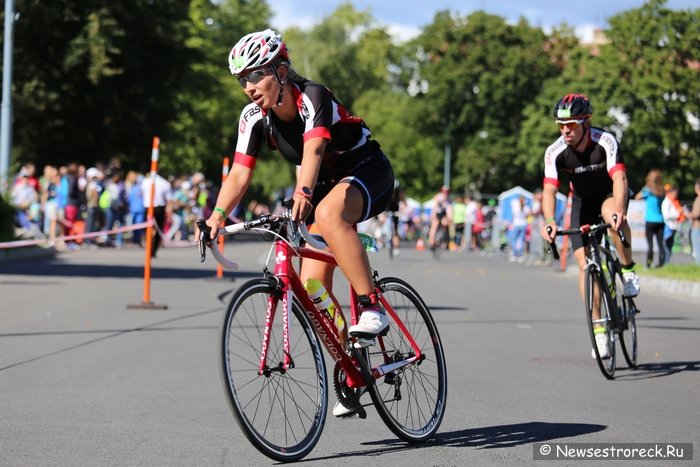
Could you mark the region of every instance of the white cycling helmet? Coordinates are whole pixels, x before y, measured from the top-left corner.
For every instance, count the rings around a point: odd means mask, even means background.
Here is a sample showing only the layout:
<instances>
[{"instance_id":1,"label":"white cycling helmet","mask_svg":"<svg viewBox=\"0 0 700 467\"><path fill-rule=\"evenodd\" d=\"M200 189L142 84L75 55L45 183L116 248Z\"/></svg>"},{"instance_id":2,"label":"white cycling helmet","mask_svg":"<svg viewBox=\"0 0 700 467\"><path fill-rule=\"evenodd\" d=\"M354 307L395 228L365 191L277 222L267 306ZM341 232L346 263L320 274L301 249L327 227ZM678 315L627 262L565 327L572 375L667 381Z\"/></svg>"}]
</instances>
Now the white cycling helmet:
<instances>
[{"instance_id":1,"label":"white cycling helmet","mask_svg":"<svg viewBox=\"0 0 700 467\"><path fill-rule=\"evenodd\" d=\"M288 55L287 48L280 35L270 28L263 31L251 33L241 38L231 50L228 57L230 71L234 75L238 75L246 70L258 68L272 63L276 58L280 57L288 60Z\"/></svg>"}]
</instances>

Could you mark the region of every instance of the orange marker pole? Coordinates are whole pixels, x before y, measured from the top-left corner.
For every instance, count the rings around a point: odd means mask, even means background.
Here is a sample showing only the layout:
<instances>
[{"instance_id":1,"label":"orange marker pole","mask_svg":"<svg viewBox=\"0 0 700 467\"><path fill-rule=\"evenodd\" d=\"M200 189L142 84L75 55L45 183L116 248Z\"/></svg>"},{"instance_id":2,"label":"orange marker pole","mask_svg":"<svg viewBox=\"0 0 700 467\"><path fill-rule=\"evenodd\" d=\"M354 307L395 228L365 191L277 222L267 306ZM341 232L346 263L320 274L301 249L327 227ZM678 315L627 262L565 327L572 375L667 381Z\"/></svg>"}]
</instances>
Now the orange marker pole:
<instances>
[{"instance_id":1,"label":"orange marker pole","mask_svg":"<svg viewBox=\"0 0 700 467\"><path fill-rule=\"evenodd\" d=\"M167 305L155 305L150 300L151 259L151 253L153 246L153 236L155 219L154 218L154 208L155 188L159 151L159 147L160 139L154 135L152 147L151 162L151 170L150 174L151 182L149 198L150 202L147 211L147 220L145 257L144 276L144 285L143 300L140 305L128 305L127 308L155 308L162 309L167 308Z\"/></svg>"},{"instance_id":2,"label":"orange marker pole","mask_svg":"<svg viewBox=\"0 0 700 467\"><path fill-rule=\"evenodd\" d=\"M229 158L224 156L222 171L222 186L225 181L228 175L229 169ZM224 237L219 235L218 242L218 246L219 250L223 255L224 249ZM217 263L217 278L223 278L223 267ZM223 228L225 225L225 218L221 224Z\"/></svg>"}]
</instances>

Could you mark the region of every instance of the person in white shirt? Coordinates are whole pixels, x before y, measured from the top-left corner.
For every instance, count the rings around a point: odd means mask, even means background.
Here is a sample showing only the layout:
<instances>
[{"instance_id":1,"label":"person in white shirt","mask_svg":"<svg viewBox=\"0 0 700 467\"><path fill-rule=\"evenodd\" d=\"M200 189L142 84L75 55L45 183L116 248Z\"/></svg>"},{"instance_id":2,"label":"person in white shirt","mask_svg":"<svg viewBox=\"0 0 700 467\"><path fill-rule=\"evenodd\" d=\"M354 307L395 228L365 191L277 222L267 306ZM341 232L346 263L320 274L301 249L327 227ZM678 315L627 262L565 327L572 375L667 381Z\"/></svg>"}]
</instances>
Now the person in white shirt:
<instances>
[{"instance_id":1,"label":"person in white shirt","mask_svg":"<svg viewBox=\"0 0 700 467\"><path fill-rule=\"evenodd\" d=\"M512 218L510 235L511 255L508 261L515 262L513 261L523 262L525 259L524 253L525 249L526 233L528 223L527 218L530 212L523 195L511 200L511 208Z\"/></svg>"},{"instance_id":2,"label":"person in white shirt","mask_svg":"<svg viewBox=\"0 0 700 467\"><path fill-rule=\"evenodd\" d=\"M153 196L153 216L156 224L151 252L151 257L156 257L157 251L161 245L162 241L161 233L164 232L167 216L172 214L172 191L170 182L157 174L155 176L155 184L153 184L152 175L145 176L142 182L142 187L144 207L148 211L151 204L151 196ZM153 195L151 193L153 185Z\"/></svg>"},{"instance_id":3,"label":"person in white shirt","mask_svg":"<svg viewBox=\"0 0 700 467\"><path fill-rule=\"evenodd\" d=\"M678 187L670 186L667 191L664 199L661 205L661 209L665 225L663 237L664 238L665 260L664 264L669 264L676 233L685 217L681 206L678 200Z\"/></svg>"}]
</instances>

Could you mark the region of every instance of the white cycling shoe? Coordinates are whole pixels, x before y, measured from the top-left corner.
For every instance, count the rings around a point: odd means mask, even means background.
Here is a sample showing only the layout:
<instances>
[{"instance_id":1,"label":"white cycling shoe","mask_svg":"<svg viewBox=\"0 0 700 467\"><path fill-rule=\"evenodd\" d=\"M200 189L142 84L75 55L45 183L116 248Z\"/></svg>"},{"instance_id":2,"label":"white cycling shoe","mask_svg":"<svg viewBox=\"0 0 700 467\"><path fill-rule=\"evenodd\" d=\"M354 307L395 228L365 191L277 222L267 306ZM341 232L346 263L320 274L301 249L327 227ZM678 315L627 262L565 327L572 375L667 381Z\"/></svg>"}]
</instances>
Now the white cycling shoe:
<instances>
[{"instance_id":1,"label":"white cycling shoe","mask_svg":"<svg viewBox=\"0 0 700 467\"><path fill-rule=\"evenodd\" d=\"M357 409L352 409L345 407L341 402L336 402L332 412L335 417L341 418L345 418L353 416L357 413Z\"/></svg>"},{"instance_id":2,"label":"white cycling shoe","mask_svg":"<svg viewBox=\"0 0 700 467\"><path fill-rule=\"evenodd\" d=\"M349 335L356 338L354 348L365 348L376 344L376 336L382 335L386 335L389 329L389 321L384 312L372 309L369 309L362 312L359 322L355 325L350 327L348 331Z\"/></svg>"},{"instance_id":3,"label":"white cycling shoe","mask_svg":"<svg viewBox=\"0 0 700 467\"><path fill-rule=\"evenodd\" d=\"M595 334L596 345L598 349L598 352L601 358L604 359L610 358L610 355L608 345L608 341L607 336L605 332L601 332ZM591 351L592 358L596 359L595 351L593 348Z\"/></svg>"},{"instance_id":4,"label":"white cycling shoe","mask_svg":"<svg viewBox=\"0 0 700 467\"><path fill-rule=\"evenodd\" d=\"M379 335L384 335L388 331L389 325L388 319L385 313L378 310L366 309L368 310L363 311L357 324L350 327L348 331L351 336L361 338L372 339Z\"/></svg>"},{"instance_id":5,"label":"white cycling shoe","mask_svg":"<svg viewBox=\"0 0 700 467\"><path fill-rule=\"evenodd\" d=\"M635 297L639 294L640 289L639 278L634 271L623 272L624 285L623 290L623 296L630 298Z\"/></svg>"}]
</instances>

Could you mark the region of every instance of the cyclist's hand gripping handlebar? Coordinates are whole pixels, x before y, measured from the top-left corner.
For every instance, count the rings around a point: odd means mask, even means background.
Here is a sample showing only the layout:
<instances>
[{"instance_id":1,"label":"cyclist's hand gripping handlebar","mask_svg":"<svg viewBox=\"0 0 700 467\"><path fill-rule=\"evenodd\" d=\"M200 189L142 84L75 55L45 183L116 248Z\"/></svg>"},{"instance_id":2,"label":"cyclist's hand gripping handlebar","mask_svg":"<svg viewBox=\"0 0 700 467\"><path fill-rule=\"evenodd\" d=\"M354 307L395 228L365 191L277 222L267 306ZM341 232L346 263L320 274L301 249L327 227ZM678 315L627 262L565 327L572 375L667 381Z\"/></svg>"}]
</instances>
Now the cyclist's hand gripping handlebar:
<instances>
[{"instance_id":1,"label":"cyclist's hand gripping handlebar","mask_svg":"<svg viewBox=\"0 0 700 467\"><path fill-rule=\"evenodd\" d=\"M559 260L560 256L559 255L555 239L551 239L549 243L552 255L555 260ZM551 226L547 226L546 228L547 232L550 236L551 237L552 230L553 230Z\"/></svg>"},{"instance_id":2,"label":"cyclist's hand gripping handlebar","mask_svg":"<svg viewBox=\"0 0 700 467\"><path fill-rule=\"evenodd\" d=\"M213 243L211 237L211 228L207 225L205 221L200 219L196 223L199 230L198 243L200 254L200 261L204 262L206 258L206 248L209 248L212 254L218 263L225 268L233 271L238 270L238 266L236 263L229 260L225 257ZM220 229L216 232L219 234L226 229ZM244 224L237 224L238 226L242 226Z\"/></svg>"}]
</instances>

